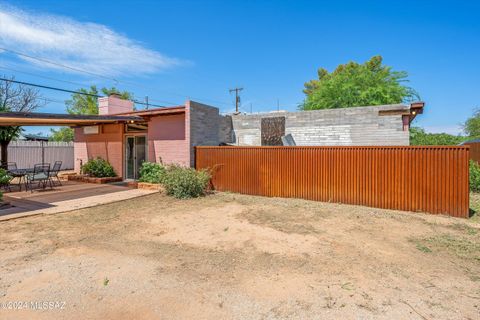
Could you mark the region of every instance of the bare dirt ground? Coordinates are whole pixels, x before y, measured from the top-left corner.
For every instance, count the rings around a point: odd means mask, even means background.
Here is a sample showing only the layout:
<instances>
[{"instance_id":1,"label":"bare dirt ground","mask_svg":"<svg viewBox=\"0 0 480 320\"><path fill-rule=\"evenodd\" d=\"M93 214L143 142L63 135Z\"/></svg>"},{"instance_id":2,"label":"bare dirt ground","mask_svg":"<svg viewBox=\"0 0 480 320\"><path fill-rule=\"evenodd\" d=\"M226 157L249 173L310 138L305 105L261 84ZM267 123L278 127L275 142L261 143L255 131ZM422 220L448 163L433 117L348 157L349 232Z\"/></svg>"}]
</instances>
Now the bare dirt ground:
<instances>
[{"instance_id":1,"label":"bare dirt ground","mask_svg":"<svg viewBox=\"0 0 480 320\"><path fill-rule=\"evenodd\" d=\"M0 301L5 309L0 310L0 319L480 319L480 224L477 218L467 220L354 206L295 200L262 198L223 193L192 200L182 201L155 194L131 200L55 215L30 217L0 223ZM12 306L11 302L37 302L35 311L27 304ZM60 302L50 309L38 302ZM473 202L480 203L478 196Z\"/></svg>"}]
</instances>

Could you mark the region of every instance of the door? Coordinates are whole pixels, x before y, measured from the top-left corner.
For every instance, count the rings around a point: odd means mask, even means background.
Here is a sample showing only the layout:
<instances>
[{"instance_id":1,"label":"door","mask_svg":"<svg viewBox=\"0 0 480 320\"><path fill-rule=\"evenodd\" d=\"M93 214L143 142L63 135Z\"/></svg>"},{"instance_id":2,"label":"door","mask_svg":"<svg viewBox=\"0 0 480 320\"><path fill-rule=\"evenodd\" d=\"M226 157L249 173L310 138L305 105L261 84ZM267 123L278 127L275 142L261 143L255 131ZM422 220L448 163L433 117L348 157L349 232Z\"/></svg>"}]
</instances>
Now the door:
<instances>
[{"instance_id":1,"label":"door","mask_svg":"<svg viewBox=\"0 0 480 320\"><path fill-rule=\"evenodd\" d=\"M135 180L139 178L139 171L142 164L146 159L147 152L146 147L146 136L142 135L136 136L126 136L125 147L125 178Z\"/></svg>"}]
</instances>

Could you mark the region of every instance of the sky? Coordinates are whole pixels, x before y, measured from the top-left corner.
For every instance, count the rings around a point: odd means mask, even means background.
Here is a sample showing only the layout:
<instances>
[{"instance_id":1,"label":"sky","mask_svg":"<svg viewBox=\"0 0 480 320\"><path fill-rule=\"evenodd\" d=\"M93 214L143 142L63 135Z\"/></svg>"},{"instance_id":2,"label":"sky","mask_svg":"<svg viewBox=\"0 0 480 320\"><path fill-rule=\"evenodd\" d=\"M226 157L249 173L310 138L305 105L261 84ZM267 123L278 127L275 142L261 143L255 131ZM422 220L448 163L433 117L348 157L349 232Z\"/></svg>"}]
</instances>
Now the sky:
<instances>
[{"instance_id":1,"label":"sky","mask_svg":"<svg viewBox=\"0 0 480 320\"><path fill-rule=\"evenodd\" d=\"M304 98L303 84L317 76L317 69L321 67L331 71L338 65L351 61L363 62L375 55L383 55L384 63L396 70L409 72L409 86L417 90L426 104L424 114L417 117L414 124L432 132L461 133L461 125L480 104L480 2L473 1L197 1L107 1L0 0L0 74L17 80L74 90L92 85L114 87L132 92L137 100L144 100L147 95L150 103L164 106L181 104L190 99L216 106L225 113L234 111L234 95L228 90L241 86L241 112L261 112L277 110L295 111ZM68 93L40 89L46 103L39 112L65 113L64 101L70 97ZM49 133L45 128L29 127L27 133Z\"/></svg>"}]
</instances>

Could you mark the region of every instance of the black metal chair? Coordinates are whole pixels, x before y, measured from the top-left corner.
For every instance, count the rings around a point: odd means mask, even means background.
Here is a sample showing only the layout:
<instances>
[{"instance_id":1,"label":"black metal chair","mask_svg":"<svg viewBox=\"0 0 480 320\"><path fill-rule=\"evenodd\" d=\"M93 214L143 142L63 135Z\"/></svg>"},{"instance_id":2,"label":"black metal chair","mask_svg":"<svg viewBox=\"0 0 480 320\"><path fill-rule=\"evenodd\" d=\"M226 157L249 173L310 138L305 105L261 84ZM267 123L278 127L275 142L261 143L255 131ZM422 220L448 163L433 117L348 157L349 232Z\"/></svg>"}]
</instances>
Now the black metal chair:
<instances>
[{"instance_id":1,"label":"black metal chair","mask_svg":"<svg viewBox=\"0 0 480 320\"><path fill-rule=\"evenodd\" d=\"M12 172L10 173L14 173L18 172L18 170L16 162L8 162L7 165L7 171Z\"/></svg>"},{"instance_id":2,"label":"black metal chair","mask_svg":"<svg viewBox=\"0 0 480 320\"><path fill-rule=\"evenodd\" d=\"M26 183L27 191L29 187L31 192L33 192L32 184L39 182L38 183L38 187L42 186L43 189L45 189L48 183L49 185L50 183L50 187L53 188L52 181L49 174L50 172L50 164L48 163L43 163L39 164L35 164L34 167L33 173L27 173L26 176Z\"/></svg>"},{"instance_id":3,"label":"black metal chair","mask_svg":"<svg viewBox=\"0 0 480 320\"><path fill-rule=\"evenodd\" d=\"M18 178L18 182L17 184L19 188L20 192L22 188L21 186L23 181L24 184L25 182L26 184L25 177L25 170L22 170L18 169L16 162L8 162L7 165L7 170L9 174L12 178L12 181L14 178Z\"/></svg>"},{"instance_id":4,"label":"black metal chair","mask_svg":"<svg viewBox=\"0 0 480 320\"><path fill-rule=\"evenodd\" d=\"M55 178L59 185L62 186L62 184L60 179L58 176L59 171L61 170L62 162L63 161L55 161L55 162L52 169L50 170L49 175L54 186L55 184L55 183L53 179Z\"/></svg>"}]
</instances>

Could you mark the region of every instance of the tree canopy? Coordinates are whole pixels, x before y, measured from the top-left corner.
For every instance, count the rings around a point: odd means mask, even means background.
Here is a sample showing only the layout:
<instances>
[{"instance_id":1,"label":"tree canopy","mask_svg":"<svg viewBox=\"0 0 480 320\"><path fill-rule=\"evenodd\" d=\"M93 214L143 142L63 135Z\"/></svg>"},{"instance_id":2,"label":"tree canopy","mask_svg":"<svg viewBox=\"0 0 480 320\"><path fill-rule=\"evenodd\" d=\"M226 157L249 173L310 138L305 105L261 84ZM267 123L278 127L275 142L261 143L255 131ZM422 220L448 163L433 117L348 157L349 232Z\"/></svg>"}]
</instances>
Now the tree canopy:
<instances>
[{"instance_id":1,"label":"tree canopy","mask_svg":"<svg viewBox=\"0 0 480 320\"><path fill-rule=\"evenodd\" d=\"M410 127L410 145L457 145L461 143L467 139L467 137L459 135L453 135L445 133L427 133L423 128L417 127Z\"/></svg>"},{"instance_id":2,"label":"tree canopy","mask_svg":"<svg viewBox=\"0 0 480 320\"><path fill-rule=\"evenodd\" d=\"M37 90L21 84L16 84L11 81L5 80L7 81L0 81L0 112L31 112L38 108L42 105L40 93ZM18 137L22 130L20 126L8 126L4 127L0 127L1 164L4 165L8 162L8 146L10 141Z\"/></svg>"},{"instance_id":3,"label":"tree canopy","mask_svg":"<svg viewBox=\"0 0 480 320\"><path fill-rule=\"evenodd\" d=\"M98 104L97 97L99 92L96 86L92 86L88 89L83 88L76 90L90 95L76 93L72 94L71 99L65 101L66 106L66 110L69 114L98 115ZM56 130L51 128L51 136L50 140L55 141L73 141L74 136L73 129L66 127ZM101 89L102 93L107 96L114 93L118 94L123 99L133 100L133 94L127 91L119 91L116 87L106 88L105 87Z\"/></svg>"},{"instance_id":4,"label":"tree canopy","mask_svg":"<svg viewBox=\"0 0 480 320\"><path fill-rule=\"evenodd\" d=\"M74 133L72 129L68 127L64 127L57 130L53 129L50 129L51 133L49 140L51 141L62 142L70 142L74 140Z\"/></svg>"},{"instance_id":5,"label":"tree canopy","mask_svg":"<svg viewBox=\"0 0 480 320\"><path fill-rule=\"evenodd\" d=\"M466 120L463 126L463 128L465 132L469 137L476 138L480 137L480 109L476 109L478 110L475 110L472 116Z\"/></svg>"},{"instance_id":6,"label":"tree canopy","mask_svg":"<svg viewBox=\"0 0 480 320\"><path fill-rule=\"evenodd\" d=\"M318 69L318 78L310 81L304 84L305 88L303 91L306 95L305 101L299 108L303 110L310 110L340 108L344 108L358 106L367 106L399 103L418 100L419 96L415 90L405 85L408 75L406 71L393 71L391 67L382 64L383 58L380 56L374 56L368 61L362 64L351 62L339 65L333 72L329 73L326 69L322 68Z\"/></svg>"},{"instance_id":7,"label":"tree canopy","mask_svg":"<svg viewBox=\"0 0 480 320\"><path fill-rule=\"evenodd\" d=\"M97 96L100 94L96 86L92 86L88 89L83 88L76 90L85 94L73 93L71 99L66 100L66 109L69 114L73 114L94 115L98 114L98 105ZM125 91L119 91L117 88L114 87L110 88L102 88L101 91L103 94L107 96L113 93L119 94L122 99L133 100L133 94L129 92Z\"/></svg>"}]
</instances>

